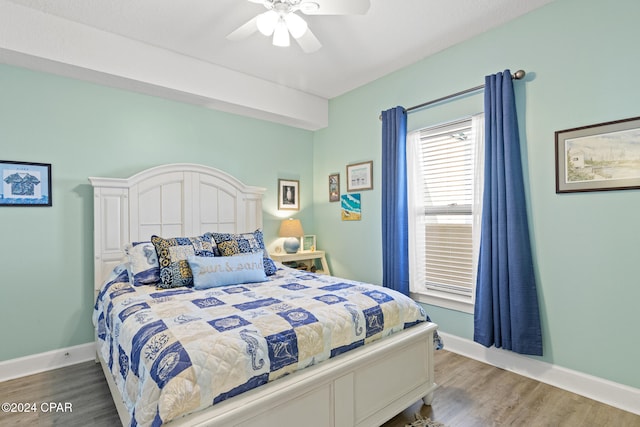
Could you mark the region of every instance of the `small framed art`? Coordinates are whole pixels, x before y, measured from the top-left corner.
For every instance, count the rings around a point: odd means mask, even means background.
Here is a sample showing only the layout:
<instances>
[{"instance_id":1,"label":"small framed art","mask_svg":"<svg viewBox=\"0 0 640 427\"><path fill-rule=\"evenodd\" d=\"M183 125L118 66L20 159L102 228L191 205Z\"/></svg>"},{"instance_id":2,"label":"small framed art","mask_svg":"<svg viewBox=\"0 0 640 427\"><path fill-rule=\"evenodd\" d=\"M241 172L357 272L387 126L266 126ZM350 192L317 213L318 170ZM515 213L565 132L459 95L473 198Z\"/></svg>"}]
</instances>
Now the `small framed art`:
<instances>
[{"instance_id":1,"label":"small framed art","mask_svg":"<svg viewBox=\"0 0 640 427\"><path fill-rule=\"evenodd\" d=\"M369 161L347 165L346 169L347 181L347 191L349 192L354 191L369 190L373 189L373 161Z\"/></svg>"},{"instance_id":2,"label":"small framed art","mask_svg":"<svg viewBox=\"0 0 640 427\"><path fill-rule=\"evenodd\" d=\"M360 193L355 193L353 194L346 194L341 196L341 219L344 221L357 221L361 220L361 197Z\"/></svg>"},{"instance_id":3,"label":"small framed art","mask_svg":"<svg viewBox=\"0 0 640 427\"><path fill-rule=\"evenodd\" d=\"M292 180L278 179L278 210L300 210L299 197L299 193L300 189L298 180Z\"/></svg>"},{"instance_id":4,"label":"small framed art","mask_svg":"<svg viewBox=\"0 0 640 427\"><path fill-rule=\"evenodd\" d=\"M316 236L314 235L304 235L302 238L302 246L301 244L302 251L315 251L316 249Z\"/></svg>"},{"instance_id":5,"label":"small framed art","mask_svg":"<svg viewBox=\"0 0 640 427\"><path fill-rule=\"evenodd\" d=\"M31 207L40 206L52 206L51 173L51 164L26 162L8 161L0 160L0 176L2 180L0 188L0 206L27 206Z\"/></svg>"},{"instance_id":6,"label":"small framed art","mask_svg":"<svg viewBox=\"0 0 640 427\"><path fill-rule=\"evenodd\" d=\"M555 132L556 166L556 193L599 191L610 190L640 189L640 117L608 122L559 131Z\"/></svg>"},{"instance_id":7,"label":"small framed art","mask_svg":"<svg viewBox=\"0 0 640 427\"><path fill-rule=\"evenodd\" d=\"M331 174L328 179L329 197L329 202L335 202L340 201L340 174Z\"/></svg>"}]
</instances>

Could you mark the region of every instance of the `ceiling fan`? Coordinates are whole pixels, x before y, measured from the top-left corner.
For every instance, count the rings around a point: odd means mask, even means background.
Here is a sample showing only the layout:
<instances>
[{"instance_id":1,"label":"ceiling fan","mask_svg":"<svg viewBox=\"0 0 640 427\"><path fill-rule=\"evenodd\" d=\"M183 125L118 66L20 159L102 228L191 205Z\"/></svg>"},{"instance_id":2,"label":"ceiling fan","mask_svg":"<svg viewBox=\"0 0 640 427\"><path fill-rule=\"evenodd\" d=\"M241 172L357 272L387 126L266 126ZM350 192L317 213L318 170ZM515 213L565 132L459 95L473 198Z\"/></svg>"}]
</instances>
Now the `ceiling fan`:
<instances>
[{"instance_id":1,"label":"ceiling fan","mask_svg":"<svg viewBox=\"0 0 640 427\"><path fill-rule=\"evenodd\" d=\"M253 18L229 34L226 39L234 41L243 39L258 31L266 36L273 36L273 45L286 47L290 45L290 35L295 39L305 53L311 53L317 51L321 46L320 42L308 27L307 22L295 12L299 11L306 15L346 15L365 14L370 6L370 0L247 0L253 3L260 3L268 10Z\"/></svg>"}]
</instances>

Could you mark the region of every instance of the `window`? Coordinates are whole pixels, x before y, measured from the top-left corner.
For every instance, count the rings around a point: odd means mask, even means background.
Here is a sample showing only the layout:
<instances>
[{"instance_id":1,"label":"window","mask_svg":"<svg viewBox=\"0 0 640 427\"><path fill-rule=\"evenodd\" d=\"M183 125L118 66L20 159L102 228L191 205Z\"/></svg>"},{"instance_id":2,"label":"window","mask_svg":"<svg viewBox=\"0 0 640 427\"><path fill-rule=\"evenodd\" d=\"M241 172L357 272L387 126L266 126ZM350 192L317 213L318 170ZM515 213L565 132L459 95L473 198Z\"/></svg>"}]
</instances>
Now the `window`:
<instances>
[{"instance_id":1,"label":"window","mask_svg":"<svg viewBox=\"0 0 640 427\"><path fill-rule=\"evenodd\" d=\"M408 135L407 144L410 219L410 270L411 292L418 301L473 313L479 241L479 233L482 180L481 174L483 127L483 114L452 122L415 131Z\"/></svg>"}]
</instances>

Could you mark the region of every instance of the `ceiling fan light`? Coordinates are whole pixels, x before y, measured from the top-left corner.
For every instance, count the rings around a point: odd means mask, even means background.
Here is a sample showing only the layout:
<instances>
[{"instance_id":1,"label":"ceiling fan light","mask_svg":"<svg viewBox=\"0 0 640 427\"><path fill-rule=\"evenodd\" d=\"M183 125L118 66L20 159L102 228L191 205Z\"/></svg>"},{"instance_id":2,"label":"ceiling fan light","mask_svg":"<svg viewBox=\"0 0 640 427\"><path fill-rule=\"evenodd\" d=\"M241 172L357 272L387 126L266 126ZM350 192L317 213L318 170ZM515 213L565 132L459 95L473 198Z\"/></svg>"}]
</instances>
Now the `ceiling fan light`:
<instances>
[{"instance_id":1,"label":"ceiling fan light","mask_svg":"<svg viewBox=\"0 0 640 427\"><path fill-rule=\"evenodd\" d=\"M284 18L285 22L292 36L297 39L301 37L308 29L308 25L306 21L302 18L294 13L288 13Z\"/></svg>"},{"instance_id":2,"label":"ceiling fan light","mask_svg":"<svg viewBox=\"0 0 640 427\"><path fill-rule=\"evenodd\" d=\"M256 24L258 29L263 35L268 36L273 34L279 20L279 16L274 10L270 10L261 14L257 16Z\"/></svg>"},{"instance_id":3,"label":"ceiling fan light","mask_svg":"<svg viewBox=\"0 0 640 427\"><path fill-rule=\"evenodd\" d=\"M289 31L285 22L283 19L279 19L275 27L273 38L273 45L283 47L288 47L290 44L289 35Z\"/></svg>"}]
</instances>

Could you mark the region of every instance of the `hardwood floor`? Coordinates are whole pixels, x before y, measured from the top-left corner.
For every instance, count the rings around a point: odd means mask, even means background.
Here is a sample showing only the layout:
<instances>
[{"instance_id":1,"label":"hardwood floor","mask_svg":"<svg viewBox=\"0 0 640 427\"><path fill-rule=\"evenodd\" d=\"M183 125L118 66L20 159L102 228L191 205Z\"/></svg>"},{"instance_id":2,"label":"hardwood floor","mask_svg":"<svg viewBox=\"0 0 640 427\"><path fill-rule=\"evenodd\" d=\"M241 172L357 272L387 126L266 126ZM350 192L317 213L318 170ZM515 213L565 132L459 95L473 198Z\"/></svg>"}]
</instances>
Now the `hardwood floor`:
<instances>
[{"instance_id":1,"label":"hardwood floor","mask_svg":"<svg viewBox=\"0 0 640 427\"><path fill-rule=\"evenodd\" d=\"M430 407L418 403L386 423L383 427L401 427L414 420L415 412L451 427L523 426L544 427L549 426L640 427L640 416L629 413L521 376L445 351L437 351L436 356L436 380L440 386ZM72 366L0 383L0 403L29 404L28 408L36 411L22 413L0 412L0 426L22 426L107 427L119 425L119 420L100 366L91 361Z\"/></svg>"},{"instance_id":2,"label":"hardwood floor","mask_svg":"<svg viewBox=\"0 0 640 427\"><path fill-rule=\"evenodd\" d=\"M592 400L484 363L442 350L436 351L435 370L436 381L439 385L431 406L416 405L384 424L384 427L401 427L415 419L414 414L419 411L420 415L453 427L523 426L530 427L606 427L640 427L640 416Z\"/></svg>"},{"instance_id":3,"label":"hardwood floor","mask_svg":"<svg viewBox=\"0 0 640 427\"><path fill-rule=\"evenodd\" d=\"M0 383L0 402L9 402L19 404L35 404L35 411L19 413L11 412L7 413L3 411L0 415L0 426L31 426L46 427L53 426L76 427L102 427L121 425L100 365L91 361L34 375ZM71 411L65 411L56 412L57 408L49 411L49 402L62 403L64 411L66 402L71 404Z\"/></svg>"}]
</instances>

